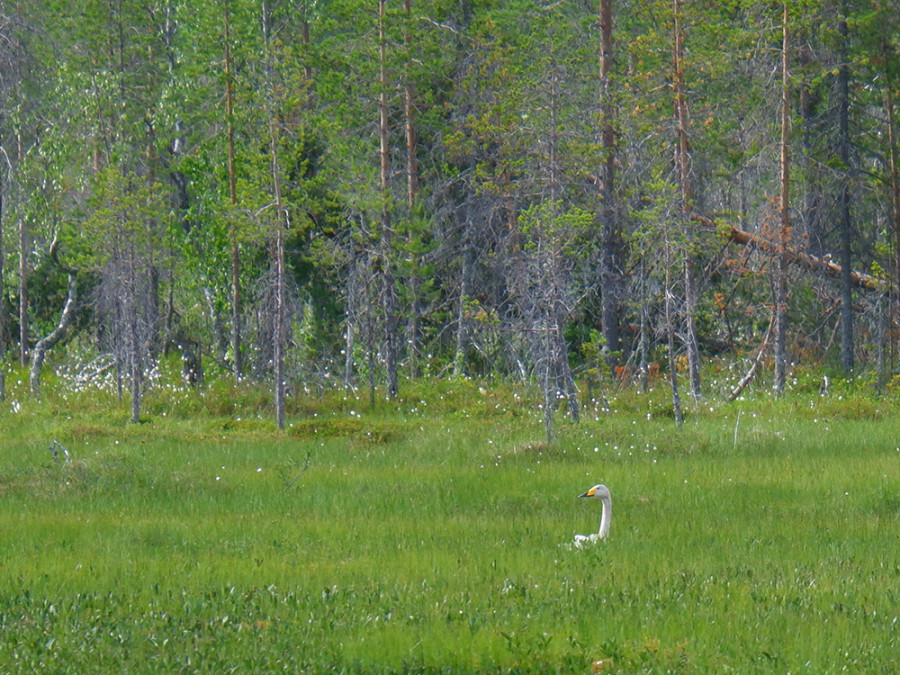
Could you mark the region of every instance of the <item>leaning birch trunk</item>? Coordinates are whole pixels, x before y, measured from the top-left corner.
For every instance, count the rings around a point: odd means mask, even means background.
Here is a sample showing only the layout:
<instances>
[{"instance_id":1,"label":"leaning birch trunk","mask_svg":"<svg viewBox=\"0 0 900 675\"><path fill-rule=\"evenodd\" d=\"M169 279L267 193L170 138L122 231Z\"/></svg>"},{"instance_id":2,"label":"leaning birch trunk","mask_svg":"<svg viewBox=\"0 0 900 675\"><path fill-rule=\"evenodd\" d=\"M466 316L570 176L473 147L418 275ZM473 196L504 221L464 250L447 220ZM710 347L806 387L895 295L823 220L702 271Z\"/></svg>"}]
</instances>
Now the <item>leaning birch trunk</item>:
<instances>
[{"instance_id":1,"label":"leaning birch trunk","mask_svg":"<svg viewBox=\"0 0 900 675\"><path fill-rule=\"evenodd\" d=\"M725 400L727 402L733 402L750 383L754 378L763 359L767 351L768 344L774 328L776 324L776 319L774 313L769 326L751 366L747 373L741 379L733 389Z\"/></svg>"},{"instance_id":2,"label":"leaning birch trunk","mask_svg":"<svg viewBox=\"0 0 900 675\"><path fill-rule=\"evenodd\" d=\"M30 387L32 394L36 396L40 394L40 381L41 371L47 352L63 339L74 318L77 299L77 291L76 276L73 270L68 272L68 289L67 298L57 326L47 335L37 342L33 349L30 372Z\"/></svg>"}]
</instances>

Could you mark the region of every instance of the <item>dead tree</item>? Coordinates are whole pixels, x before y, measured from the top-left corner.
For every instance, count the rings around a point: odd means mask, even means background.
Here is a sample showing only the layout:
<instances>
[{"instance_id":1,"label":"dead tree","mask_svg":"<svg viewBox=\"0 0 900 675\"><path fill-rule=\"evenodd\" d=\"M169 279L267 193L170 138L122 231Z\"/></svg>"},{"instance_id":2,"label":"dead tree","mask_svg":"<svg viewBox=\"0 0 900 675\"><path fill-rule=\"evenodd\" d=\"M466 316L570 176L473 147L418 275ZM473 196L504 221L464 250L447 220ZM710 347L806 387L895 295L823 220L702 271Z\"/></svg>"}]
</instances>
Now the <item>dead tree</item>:
<instances>
[{"instance_id":1,"label":"dead tree","mask_svg":"<svg viewBox=\"0 0 900 675\"><path fill-rule=\"evenodd\" d=\"M730 242L753 248L769 255L783 257L788 264L796 265L810 272L821 273L833 278L841 279L844 271L842 266L831 261L830 256L818 256L798 250L788 245L774 241L758 233L742 230L734 226L726 226L725 233ZM851 285L865 290L884 291L889 290L889 284L883 279L864 273L850 270L848 276ZM715 221L705 216L695 213L691 217L711 231L719 228Z\"/></svg>"},{"instance_id":2,"label":"dead tree","mask_svg":"<svg viewBox=\"0 0 900 675\"><path fill-rule=\"evenodd\" d=\"M787 249L789 244L789 196L790 162L789 146L790 126L790 94L788 5L785 1L783 11L782 82L781 112L780 177L781 192L779 206L779 222L778 235L779 247L783 250ZM775 350L774 389L778 397L784 393L787 364L786 344L787 324L787 261L784 256L778 256L775 280L774 315Z\"/></svg>"}]
</instances>

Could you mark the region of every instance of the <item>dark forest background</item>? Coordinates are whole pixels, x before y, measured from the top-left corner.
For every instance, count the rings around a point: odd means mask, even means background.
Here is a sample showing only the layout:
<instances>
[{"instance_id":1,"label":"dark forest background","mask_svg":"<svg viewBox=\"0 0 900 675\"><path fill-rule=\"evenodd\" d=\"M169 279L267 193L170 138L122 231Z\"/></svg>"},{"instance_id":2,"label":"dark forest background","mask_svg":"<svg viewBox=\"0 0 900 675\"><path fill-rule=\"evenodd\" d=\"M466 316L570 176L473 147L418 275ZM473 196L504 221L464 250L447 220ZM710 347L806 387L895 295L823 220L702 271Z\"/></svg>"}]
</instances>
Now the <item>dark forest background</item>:
<instances>
[{"instance_id":1,"label":"dark forest background","mask_svg":"<svg viewBox=\"0 0 900 675\"><path fill-rule=\"evenodd\" d=\"M755 376L769 378L776 396L799 364L845 374L870 371L881 386L897 368L897 280L900 276L900 175L895 104L900 76L900 8L895 0L756 1L569 1L0 0L0 350L6 363L31 368L31 390L39 394L45 358L83 381L109 372L138 420L141 396L165 355L183 359L186 382L196 385L213 373L272 385L278 422L284 424L284 399L299 387L352 386L394 397L410 378L496 375L538 383L547 413L557 406L578 418L580 392L610 378L638 380L680 371L687 395L703 398L709 364L737 364L744 375L731 395Z\"/></svg>"}]
</instances>

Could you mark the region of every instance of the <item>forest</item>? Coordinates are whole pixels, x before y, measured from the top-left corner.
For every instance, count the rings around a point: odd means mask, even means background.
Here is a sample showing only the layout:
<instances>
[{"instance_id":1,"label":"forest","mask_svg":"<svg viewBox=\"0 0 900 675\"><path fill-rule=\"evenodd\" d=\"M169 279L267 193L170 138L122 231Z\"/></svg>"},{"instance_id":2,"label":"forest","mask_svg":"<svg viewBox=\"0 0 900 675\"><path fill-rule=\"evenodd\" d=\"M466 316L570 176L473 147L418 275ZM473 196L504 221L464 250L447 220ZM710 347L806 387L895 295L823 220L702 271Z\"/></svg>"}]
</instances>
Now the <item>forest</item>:
<instances>
[{"instance_id":1,"label":"forest","mask_svg":"<svg viewBox=\"0 0 900 675\"><path fill-rule=\"evenodd\" d=\"M680 384L694 400L709 395L706 375L718 364L736 364L742 375L730 396L757 377L778 396L796 367L847 376L867 371L881 388L897 369L900 204L896 100L900 75L900 13L896 0L639 0L393 0L0 0L0 350L5 368L27 369L35 397L47 368L73 385L110 381L136 421L161 359L178 359L191 386L215 375L270 386L278 427L284 427L285 399L302 389L348 386L392 399L408 381L428 377L497 376L536 385L548 418L556 408L578 419L581 391L613 378L639 381L669 373L677 418Z\"/></svg>"},{"instance_id":2,"label":"forest","mask_svg":"<svg viewBox=\"0 0 900 675\"><path fill-rule=\"evenodd\" d=\"M897 101L900 91L900 0L0 0L0 572L0 673L670 673L900 672L899 565L884 546L900 537L900 172Z\"/></svg>"}]
</instances>

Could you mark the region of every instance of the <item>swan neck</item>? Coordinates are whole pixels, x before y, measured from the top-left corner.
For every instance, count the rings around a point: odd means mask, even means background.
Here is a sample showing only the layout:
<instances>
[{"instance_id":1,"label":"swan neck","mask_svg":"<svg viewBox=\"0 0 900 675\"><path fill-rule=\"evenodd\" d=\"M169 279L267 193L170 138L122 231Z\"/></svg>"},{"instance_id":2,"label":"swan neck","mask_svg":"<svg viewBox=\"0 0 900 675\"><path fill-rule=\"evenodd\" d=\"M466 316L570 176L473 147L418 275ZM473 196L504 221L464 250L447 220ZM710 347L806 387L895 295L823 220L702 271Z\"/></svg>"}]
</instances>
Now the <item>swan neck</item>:
<instances>
[{"instance_id":1,"label":"swan neck","mask_svg":"<svg viewBox=\"0 0 900 675\"><path fill-rule=\"evenodd\" d=\"M602 507L600 524L598 534L599 538L604 538L608 535L610 527L611 511L611 500L608 498L602 498Z\"/></svg>"}]
</instances>

